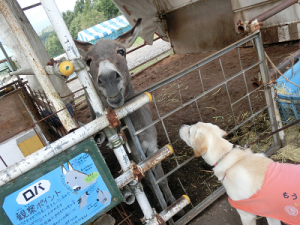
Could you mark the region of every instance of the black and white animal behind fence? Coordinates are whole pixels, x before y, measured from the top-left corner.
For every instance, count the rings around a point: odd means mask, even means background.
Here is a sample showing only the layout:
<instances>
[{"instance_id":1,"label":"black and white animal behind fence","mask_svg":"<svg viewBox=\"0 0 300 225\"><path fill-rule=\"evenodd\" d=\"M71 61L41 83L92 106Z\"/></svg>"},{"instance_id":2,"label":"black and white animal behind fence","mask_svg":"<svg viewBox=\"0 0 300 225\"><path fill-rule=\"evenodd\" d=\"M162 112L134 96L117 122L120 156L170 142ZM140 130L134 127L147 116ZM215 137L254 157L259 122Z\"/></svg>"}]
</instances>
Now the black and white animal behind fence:
<instances>
[{"instance_id":1,"label":"black and white animal behind fence","mask_svg":"<svg viewBox=\"0 0 300 225\"><path fill-rule=\"evenodd\" d=\"M94 45L84 42L75 40L76 45L83 56L87 65L90 69L90 73L93 81L104 107L114 108L118 108L122 106L127 98L134 96L135 92L131 83L131 80L127 65L126 56L126 48L130 47L134 42L137 36L141 19L139 19L134 27L126 33L120 36L115 40L100 40ZM148 156L149 156L158 151L157 144L157 134L155 126L150 126L143 132L138 135L139 142L143 153ZM145 105L128 116L130 117L134 128L138 130L148 125L152 122L150 109L148 105ZM167 203L171 204L176 200L171 192L166 179L163 179L159 185L166 198ZM140 162L142 159L133 141L129 140L129 145L132 152L132 156L136 162ZM163 170L160 163L159 163L151 169L157 179L160 179L164 174ZM162 198L162 196L156 186L156 191L159 193L163 209L167 206ZM90 108L94 119L97 118L91 106Z\"/></svg>"}]
</instances>

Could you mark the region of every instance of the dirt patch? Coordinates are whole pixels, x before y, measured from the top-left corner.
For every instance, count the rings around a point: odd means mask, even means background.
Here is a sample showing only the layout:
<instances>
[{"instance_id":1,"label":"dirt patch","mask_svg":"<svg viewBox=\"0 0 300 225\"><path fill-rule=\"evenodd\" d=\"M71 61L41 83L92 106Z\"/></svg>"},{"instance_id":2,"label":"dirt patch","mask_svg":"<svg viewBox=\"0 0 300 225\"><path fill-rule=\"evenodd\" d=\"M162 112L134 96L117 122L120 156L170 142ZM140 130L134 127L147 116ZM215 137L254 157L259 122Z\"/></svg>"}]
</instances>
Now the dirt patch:
<instances>
[{"instance_id":1,"label":"dirt patch","mask_svg":"<svg viewBox=\"0 0 300 225\"><path fill-rule=\"evenodd\" d=\"M221 57L201 67L200 72L196 70L150 93L154 96L156 104L150 104L154 120L164 117L171 111L202 93L206 91L206 95L179 110L174 114L163 119L163 123L155 124L158 132L158 144L159 148L171 142L178 160L172 156L166 159L162 163L165 173L170 171L193 155L193 151L178 137L178 130L181 124L192 124L199 121L215 123L227 132L237 124L248 118L252 113L256 113L266 105L263 91L252 84L254 77L259 79L259 65L255 66L246 72L227 83L227 87L223 85L211 90L211 88L228 78L233 77L243 69L247 68L258 61L257 52L252 48L242 48L228 52ZM193 205L197 205L221 185L214 176L210 168L202 159L196 158L172 174L168 179L170 188L177 199L184 194L189 195ZM140 91L190 66L214 53L212 51L203 53L180 55L173 55L145 70L131 80L136 91ZM267 46L265 50L275 65L292 53L298 50L298 41ZM114 176L118 176L120 167L111 150L103 146L101 151ZM135 224L139 224L142 215L139 209L134 206L126 207L128 214L132 213L131 221ZM80 106L82 110L78 110L79 121L87 123L91 120L89 109ZM236 134L232 134L228 138L233 139L237 136L245 138L236 138L234 142L242 145L251 138L238 130ZM263 112L256 123L260 124L268 119L267 112ZM268 126L266 122L262 126L258 126L256 130L258 134L267 130ZM258 150L264 150L272 144L272 140L262 147L256 146ZM252 123L246 123L243 127L253 128ZM230 103L240 100L231 109ZM249 96L239 100L248 92L252 92ZM192 206L187 206L186 211L190 210Z\"/></svg>"}]
</instances>

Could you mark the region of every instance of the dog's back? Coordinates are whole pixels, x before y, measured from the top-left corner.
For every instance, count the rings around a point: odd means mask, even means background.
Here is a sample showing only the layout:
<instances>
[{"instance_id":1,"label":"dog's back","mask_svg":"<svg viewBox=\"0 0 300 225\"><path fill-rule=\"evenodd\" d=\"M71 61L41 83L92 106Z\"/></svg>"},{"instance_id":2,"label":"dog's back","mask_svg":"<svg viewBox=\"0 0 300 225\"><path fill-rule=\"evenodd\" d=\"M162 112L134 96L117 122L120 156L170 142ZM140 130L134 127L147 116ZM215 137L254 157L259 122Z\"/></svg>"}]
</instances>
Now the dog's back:
<instances>
[{"instance_id":1,"label":"dog's back","mask_svg":"<svg viewBox=\"0 0 300 225\"><path fill-rule=\"evenodd\" d=\"M264 180L262 188L255 194L248 199L236 201L229 199L230 204L235 208L254 214L262 216L274 218L282 221L289 224L300 224L300 217L299 213L300 207L300 165L284 164L272 162L269 167Z\"/></svg>"}]
</instances>

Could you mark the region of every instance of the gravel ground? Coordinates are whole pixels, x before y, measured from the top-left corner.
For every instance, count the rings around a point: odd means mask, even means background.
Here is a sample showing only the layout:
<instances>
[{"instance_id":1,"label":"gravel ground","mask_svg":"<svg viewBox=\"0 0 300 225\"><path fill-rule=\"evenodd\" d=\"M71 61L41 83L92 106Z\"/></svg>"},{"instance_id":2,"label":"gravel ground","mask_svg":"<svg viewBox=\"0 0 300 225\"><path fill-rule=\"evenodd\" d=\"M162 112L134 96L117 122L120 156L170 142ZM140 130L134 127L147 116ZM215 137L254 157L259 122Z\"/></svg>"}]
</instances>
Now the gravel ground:
<instances>
[{"instance_id":1,"label":"gravel ground","mask_svg":"<svg viewBox=\"0 0 300 225\"><path fill-rule=\"evenodd\" d=\"M153 58L158 55L167 50L171 48L169 42L166 42L160 39L156 41L151 46L149 45L143 47L133 52L132 52L126 56L127 58L128 66L129 70L141 64L149 59ZM73 92L82 88L82 86L78 79L68 83L68 85L72 92ZM83 94L83 90L75 94L75 98Z\"/></svg>"}]
</instances>

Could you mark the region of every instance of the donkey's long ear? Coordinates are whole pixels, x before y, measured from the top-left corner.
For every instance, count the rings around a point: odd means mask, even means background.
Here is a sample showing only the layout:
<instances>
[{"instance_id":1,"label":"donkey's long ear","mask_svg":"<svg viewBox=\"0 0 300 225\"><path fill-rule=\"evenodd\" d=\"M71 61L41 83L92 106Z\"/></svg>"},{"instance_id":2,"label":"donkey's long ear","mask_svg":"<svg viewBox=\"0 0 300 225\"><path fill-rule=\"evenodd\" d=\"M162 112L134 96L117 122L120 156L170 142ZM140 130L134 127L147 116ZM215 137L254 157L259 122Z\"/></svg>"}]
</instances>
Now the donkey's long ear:
<instances>
[{"instance_id":1,"label":"donkey's long ear","mask_svg":"<svg viewBox=\"0 0 300 225\"><path fill-rule=\"evenodd\" d=\"M194 136L193 145L192 145L193 147L195 156L198 157L202 156L207 150L207 142L204 134L198 131L197 130Z\"/></svg>"},{"instance_id":2,"label":"donkey's long ear","mask_svg":"<svg viewBox=\"0 0 300 225\"><path fill-rule=\"evenodd\" d=\"M142 20L143 19L139 18L136 23L134 27L130 30L127 32L121 35L116 39L114 40L122 44L127 48L131 47L139 34L140 26Z\"/></svg>"},{"instance_id":3,"label":"donkey's long ear","mask_svg":"<svg viewBox=\"0 0 300 225\"><path fill-rule=\"evenodd\" d=\"M91 46L94 46L90 43L81 41L74 39L72 40L74 41L76 46L78 49L81 56L85 56Z\"/></svg>"}]
</instances>

